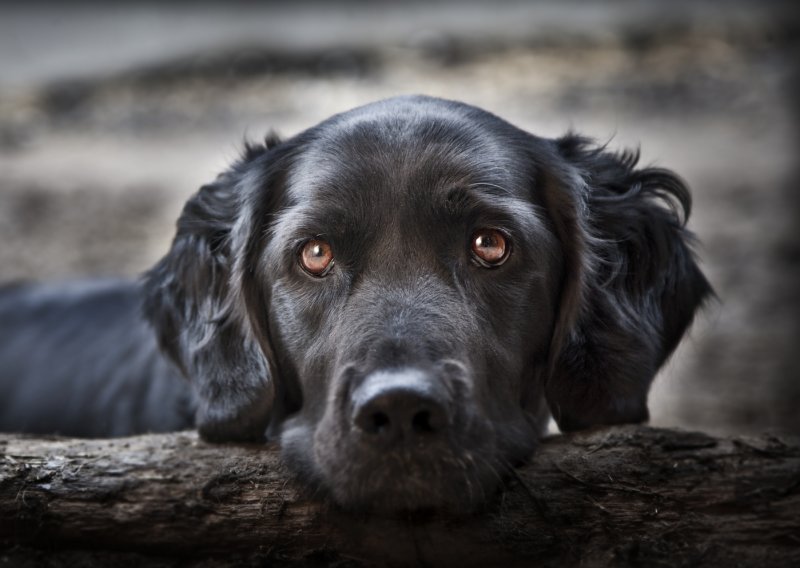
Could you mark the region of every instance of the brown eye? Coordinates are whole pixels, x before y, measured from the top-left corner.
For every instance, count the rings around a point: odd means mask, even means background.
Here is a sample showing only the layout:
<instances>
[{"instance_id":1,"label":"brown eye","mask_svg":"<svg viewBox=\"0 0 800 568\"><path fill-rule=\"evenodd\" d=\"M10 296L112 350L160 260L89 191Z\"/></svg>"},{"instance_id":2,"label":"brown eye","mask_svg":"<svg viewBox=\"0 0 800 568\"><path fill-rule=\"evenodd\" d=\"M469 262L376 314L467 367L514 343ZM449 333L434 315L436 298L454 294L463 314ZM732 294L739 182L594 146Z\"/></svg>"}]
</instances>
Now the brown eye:
<instances>
[{"instance_id":1,"label":"brown eye","mask_svg":"<svg viewBox=\"0 0 800 568\"><path fill-rule=\"evenodd\" d=\"M485 267L492 267L501 265L508 258L510 251L510 244L503 233L495 229L480 229L472 235L471 249L479 263Z\"/></svg>"},{"instance_id":2,"label":"brown eye","mask_svg":"<svg viewBox=\"0 0 800 568\"><path fill-rule=\"evenodd\" d=\"M319 277L325 276L334 265L333 251L329 243L319 239L312 239L305 243L300 251L299 257L299 261L303 269L311 275Z\"/></svg>"}]
</instances>

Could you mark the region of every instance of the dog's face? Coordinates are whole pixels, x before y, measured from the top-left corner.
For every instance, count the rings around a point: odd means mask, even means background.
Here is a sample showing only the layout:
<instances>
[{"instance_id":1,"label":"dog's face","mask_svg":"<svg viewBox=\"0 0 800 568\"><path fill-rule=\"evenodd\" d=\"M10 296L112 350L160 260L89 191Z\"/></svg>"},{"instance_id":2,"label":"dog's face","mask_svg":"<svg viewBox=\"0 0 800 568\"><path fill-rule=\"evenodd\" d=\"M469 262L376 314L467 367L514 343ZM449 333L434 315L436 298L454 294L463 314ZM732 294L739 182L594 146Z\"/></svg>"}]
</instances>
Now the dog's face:
<instances>
[{"instance_id":1,"label":"dog's face","mask_svg":"<svg viewBox=\"0 0 800 568\"><path fill-rule=\"evenodd\" d=\"M283 427L282 446L290 461L326 484L341 503L414 508L436 502L467 503L480 499L508 463L526 457L538 437L540 417L527 415L521 403L524 387L536 382L535 372L545 361L553 328L562 266L558 242L532 184L534 167L514 167L528 162L523 150L501 143L511 132L495 125L474 123L470 132L445 107L391 104L356 111L323 126L292 163L286 182L286 199L255 264L252 287L267 318L265 325L282 382L293 385L289 398L292 414Z\"/></svg>"},{"instance_id":2,"label":"dog's face","mask_svg":"<svg viewBox=\"0 0 800 568\"><path fill-rule=\"evenodd\" d=\"M164 347L195 384L201 403L197 418L202 435L211 440L258 439L268 430L279 436L287 462L312 487L327 490L342 506L386 511L444 506L464 510L484 501L506 471L531 453L551 411L564 429L646 419L646 393L654 373L674 347L708 289L685 244L680 221L650 198L669 192L688 207L688 196L677 178L662 170L633 171L634 159L595 151L576 136L553 141L536 138L477 108L437 99L414 97L381 102L337 116L288 141L248 149L245 158L187 203L171 253L149 273L147 309Z\"/></svg>"}]
</instances>

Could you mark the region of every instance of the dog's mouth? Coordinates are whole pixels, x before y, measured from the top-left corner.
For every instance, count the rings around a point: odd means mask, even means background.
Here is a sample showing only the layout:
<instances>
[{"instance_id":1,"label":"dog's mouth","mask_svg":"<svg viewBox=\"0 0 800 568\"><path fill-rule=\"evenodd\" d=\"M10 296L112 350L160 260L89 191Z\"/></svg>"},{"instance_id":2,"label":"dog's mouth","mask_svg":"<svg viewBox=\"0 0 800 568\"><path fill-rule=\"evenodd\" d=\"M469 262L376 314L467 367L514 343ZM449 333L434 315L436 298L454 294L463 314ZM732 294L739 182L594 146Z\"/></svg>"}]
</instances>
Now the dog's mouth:
<instances>
[{"instance_id":1,"label":"dog's mouth","mask_svg":"<svg viewBox=\"0 0 800 568\"><path fill-rule=\"evenodd\" d=\"M433 510L464 514L476 511L492 499L507 477L511 464L504 459L494 443L492 432L476 427L461 435L434 439L422 437L376 447L374 442L357 431L341 432L321 424L314 429L299 425L299 419L295 426L284 430L282 444L283 458L314 498L327 498L346 510L386 515Z\"/></svg>"},{"instance_id":2,"label":"dog's mouth","mask_svg":"<svg viewBox=\"0 0 800 568\"><path fill-rule=\"evenodd\" d=\"M379 447L356 432L342 432L323 424L312 428L297 417L287 423L281 438L282 454L286 463L313 498L327 498L346 510L387 515L433 510L441 510L453 513L471 513L489 502L503 483L511 467L495 446L490 432L473 427L465 436L432 439L421 438L410 443Z\"/></svg>"},{"instance_id":3,"label":"dog's mouth","mask_svg":"<svg viewBox=\"0 0 800 568\"><path fill-rule=\"evenodd\" d=\"M346 509L384 514L420 511L432 509L454 512L470 512L489 501L505 478L506 470L496 459L485 457L482 452L462 451L441 447L421 448L417 447L391 451L379 454L362 455L354 463L345 463L339 458L329 463L323 455L316 456L323 475L323 483L334 501Z\"/></svg>"}]
</instances>

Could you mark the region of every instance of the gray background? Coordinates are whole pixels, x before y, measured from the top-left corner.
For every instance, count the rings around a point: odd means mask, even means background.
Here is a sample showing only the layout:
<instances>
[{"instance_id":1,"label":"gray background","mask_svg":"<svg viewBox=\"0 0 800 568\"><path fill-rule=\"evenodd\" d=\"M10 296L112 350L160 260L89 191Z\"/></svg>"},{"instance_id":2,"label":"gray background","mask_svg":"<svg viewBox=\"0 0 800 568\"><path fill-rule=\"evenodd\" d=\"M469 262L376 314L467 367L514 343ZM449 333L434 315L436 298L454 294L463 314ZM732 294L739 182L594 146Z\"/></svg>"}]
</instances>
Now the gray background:
<instances>
[{"instance_id":1,"label":"gray background","mask_svg":"<svg viewBox=\"0 0 800 568\"><path fill-rule=\"evenodd\" d=\"M798 350L800 245L795 228L798 215L797 62L800 19L791 2L667 2L622 0L604 3L554 2L251 2L193 5L186 3L4 5L0 10L0 281L140 274L167 249L182 201L235 158L244 139L258 139L271 129L289 136L332 114L372 100L404 93L422 93L463 100L487 109L534 133L552 137L572 128L616 147L641 145L643 162L676 169L693 187L696 206L689 226L699 236L698 252L721 300L708 308L658 380L652 397L653 423L722 432L800 432L800 368Z\"/></svg>"}]
</instances>

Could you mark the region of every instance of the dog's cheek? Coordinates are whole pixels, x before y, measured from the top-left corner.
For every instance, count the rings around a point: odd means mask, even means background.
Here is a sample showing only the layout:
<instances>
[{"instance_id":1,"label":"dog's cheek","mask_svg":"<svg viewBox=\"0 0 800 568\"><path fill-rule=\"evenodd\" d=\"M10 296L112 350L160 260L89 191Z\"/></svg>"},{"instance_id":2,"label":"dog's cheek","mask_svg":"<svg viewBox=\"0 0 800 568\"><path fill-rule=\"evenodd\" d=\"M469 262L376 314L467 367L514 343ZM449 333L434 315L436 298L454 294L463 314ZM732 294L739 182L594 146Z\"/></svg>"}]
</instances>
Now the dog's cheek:
<instances>
[{"instance_id":1,"label":"dog's cheek","mask_svg":"<svg viewBox=\"0 0 800 568\"><path fill-rule=\"evenodd\" d=\"M272 299L270 309L271 327L282 347L282 353L288 356L300 367L318 359L331 361L336 351L330 344L336 328L336 321L341 318L339 311L339 291L337 286L325 288L316 283L309 285L287 277L277 280L272 286Z\"/></svg>"},{"instance_id":2,"label":"dog's cheek","mask_svg":"<svg viewBox=\"0 0 800 568\"><path fill-rule=\"evenodd\" d=\"M481 359L474 361L479 372L481 365L486 369L484 373L477 372L477 378L484 380L486 384L479 384L479 400L486 401L488 414L502 421L519 413L521 395L535 375L534 368L546 364L549 340L553 323L552 301L545 282L535 277L515 279L507 283L496 282L481 289L481 297L473 303L480 308L475 318L484 323L469 349L474 358L477 353Z\"/></svg>"},{"instance_id":3,"label":"dog's cheek","mask_svg":"<svg viewBox=\"0 0 800 568\"><path fill-rule=\"evenodd\" d=\"M284 352L295 354L309 351L309 346L315 337L317 325L312 315L313 300L305 290L293 284L287 284L279 281L273 286L272 299L270 314L273 321L273 329L278 330L280 342L284 345Z\"/></svg>"}]
</instances>

